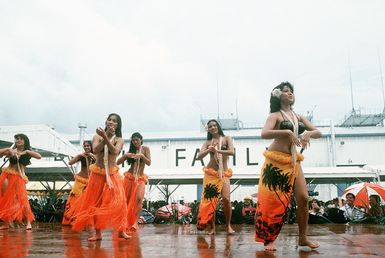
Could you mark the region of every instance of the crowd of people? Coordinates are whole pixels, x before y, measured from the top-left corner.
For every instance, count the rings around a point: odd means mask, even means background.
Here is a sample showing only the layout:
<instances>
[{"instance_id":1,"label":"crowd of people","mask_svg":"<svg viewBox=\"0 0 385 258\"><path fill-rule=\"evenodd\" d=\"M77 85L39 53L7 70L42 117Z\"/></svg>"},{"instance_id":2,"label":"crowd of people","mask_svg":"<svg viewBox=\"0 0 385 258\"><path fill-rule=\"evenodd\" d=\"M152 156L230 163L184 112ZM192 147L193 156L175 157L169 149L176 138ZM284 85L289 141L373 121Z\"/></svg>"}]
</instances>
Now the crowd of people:
<instances>
[{"instance_id":1,"label":"crowd of people","mask_svg":"<svg viewBox=\"0 0 385 258\"><path fill-rule=\"evenodd\" d=\"M262 130L261 138L273 140L263 153L265 160L261 170L256 203L251 197L244 198L243 202L230 201L230 182L233 172L228 163L229 157L234 155L233 138L224 134L219 122L214 119L207 121L207 136L196 159L209 158L209 162L203 169L203 190L200 202L191 203L191 217L181 223L196 223L197 230L206 230L209 235L216 234L215 224L224 223L227 235L235 234L231 223L254 223L255 228L254 241L263 243L266 251L273 251L277 249L275 242L284 223L298 223L298 246L313 249L318 248L320 244L308 238L307 231L309 216L330 221L334 210L334 216L342 215L345 221L358 222L368 218L381 223L384 213L377 196L370 196L370 206L365 208L354 206L354 194L347 194L345 204L339 203L334 208L314 200L308 203L309 195L301 163L304 159L303 152L309 147L311 139L321 138L321 133L306 117L293 112L293 106L295 101L293 85L288 82L284 82L273 88L270 97L270 113ZM9 165L3 169L0 178L0 219L2 223L0 230L6 230L15 222L24 222L28 231L32 229L31 222L36 219L44 221L61 220L63 226L69 226L75 231L79 232L86 229L89 233L89 241L102 241L102 230L112 228L119 238L126 240L131 239L131 234L137 231L139 221L146 222L143 218L143 204L145 193L145 185L148 179L144 168L151 165L150 148L143 145L143 136L138 132L131 134L129 151L121 155L124 143L122 136L122 119L117 113L108 114L104 128L97 128L92 140L83 142L83 152L71 158L69 165L81 162L81 169L75 176L75 182L66 202L53 198L41 203L35 200L29 201L25 185L28 179L24 172L31 159L40 159L42 155L32 150L27 136L23 134L15 134L15 145L9 148L0 149L0 156L8 157ZM126 161L129 167L123 177L119 172L119 165ZM152 214L152 207L147 207L147 216Z\"/></svg>"},{"instance_id":2,"label":"crowd of people","mask_svg":"<svg viewBox=\"0 0 385 258\"><path fill-rule=\"evenodd\" d=\"M385 206L381 206L381 199L379 195L373 194L369 196L369 205L355 205L355 195L352 193L346 193L346 199L336 198L332 200L326 202L320 201L316 199L312 199L309 203L309 222L317 224L318 223L363 223L380 224L384 224L385 220L384 216Z\"/></svg>"},{"instance_id":3,"label":"crowd of people","mask_svg":"<svg viewBox=\"0 0 385 258\"><path fill-rule=\"evenodd\" d=\"M309 224L340 223L356 223L379 224L385 224L385 205L381 205L381 198L377 195L370 195L369 207L354 205L354 195L347 193L346 199L337 198L324 202L314 198L309 201ZM151 201L144 200L142 208L139 213L136 223L143 224L153 223L158 224L176 223L183 224L196 224L200 202L196 201L187 203L179 202L192 210L181 217L173 216L157 216L157 210L169 204L165 200ZM60 194L60 197L50 196L32 196L29 200L32 211L37 222L60 222L64 221L65 211L71 196L70 194ZM250 196L245 196L243 200L239 201L236 200L231 202L231 208L232 212L231 219L231 224L254 224L256 208L256 200ZM296 208L295 199L292 198L293 203L288 206L284 220L284 224L292 224L296 223ZM224 212L219 204L216 213L216 224L226 224Z\"/></svg>"}]
</instances>

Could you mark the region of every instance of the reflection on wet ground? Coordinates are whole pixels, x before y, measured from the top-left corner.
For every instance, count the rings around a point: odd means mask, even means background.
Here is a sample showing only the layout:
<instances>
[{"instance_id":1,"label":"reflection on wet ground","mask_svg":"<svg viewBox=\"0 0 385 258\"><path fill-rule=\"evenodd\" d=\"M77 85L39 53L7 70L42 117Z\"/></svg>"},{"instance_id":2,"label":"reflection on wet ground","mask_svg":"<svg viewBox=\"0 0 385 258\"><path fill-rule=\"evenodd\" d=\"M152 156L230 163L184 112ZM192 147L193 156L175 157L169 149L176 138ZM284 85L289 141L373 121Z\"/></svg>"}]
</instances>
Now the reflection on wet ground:
<instances>
[{"instance_id":1,"label":"reflection on wet ground","mask_svg":"<svg viewBox=\"0 0 385 258\"><path fill-rule=\"evenodd\" d=\"M0 257L18 258L23 257L145 257L198 257L202 258L219 257L353 257L384 257L385 249L385 227L380 225L344 225L340 224L318 225L309 225L309 235L311 239L318 240L322 246L317 250L307 252L296 249L298 234L297 225L285 225L276 243L278 250L274 252L264 252L262 244L253 242L253 225L234 225L237 234L227 236L223 227L218 226L216 235L210 236L203 232L197 231L195 225L146 225L129 240L119 240L112 231L103 231L103 241L91 242L87 241L87 233L76 233L67 227L63 227L59 224L45 223L43 224L35 224L32 232L27 232L22 228L14 228L7 231L0 231Z\"/></svg>"}]
</instances>

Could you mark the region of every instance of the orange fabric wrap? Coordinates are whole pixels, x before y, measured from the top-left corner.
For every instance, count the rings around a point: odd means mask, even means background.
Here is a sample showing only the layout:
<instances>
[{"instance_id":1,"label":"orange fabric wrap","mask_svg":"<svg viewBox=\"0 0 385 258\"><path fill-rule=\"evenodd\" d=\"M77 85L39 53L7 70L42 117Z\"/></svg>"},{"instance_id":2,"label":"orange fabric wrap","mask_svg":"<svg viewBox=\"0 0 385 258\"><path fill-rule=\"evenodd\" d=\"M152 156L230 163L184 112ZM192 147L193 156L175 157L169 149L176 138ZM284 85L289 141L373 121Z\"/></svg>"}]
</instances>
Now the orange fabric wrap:
<instances>
[{"instance_id":1,"label":"orange fabric wrap","mask_svg":"<svg viewBox=\"0 0 385 258\"><path fill-rule=\"evenodd\" d=\"M9 222L13 221L22 222L23 219L29 221L33 221L35 218L30 207L27 195L26 187L25 185L28 180L26 177L22 177L19 172L9 167L4 168L0 176L0 220L5 222ZM8 180L8 185L4 193L1 189L6 179Z\"/></svg>"},{"instance_id":2,"label":"orange fabric wrap","mask_svg":"<svg viewBox=\"0 0 385 258\"><path fill-rule=\"evenodd\" d=\"M300 163L304 158L302 154L297 153L295 171L293 167L291 154L275 151L265 151L264 154L265 158L265 162L260 173L260 176L258 190L258 198L255 219L255 241L264 243L265 245L274 241L277 237L283 225L286 212L294 187L295 180L298 175L300 167Z\"/></svg>"},{"instance_id":3,"label":"orange fabric wrap","mask_svg":"<svg viewBox=\"0 0 385 258\"><path fill-rule=\"evenodd\" d=\"M135 182L135 178L132 173L128 172L124 172L124 187L127 200L127 211L128 209L127 218L127 229L129 229L135 224L137 219L136 216L136 212L138 208L137 205L137 192L138 186L142 186L144 189L146 182L147 184L148 177L147 175L143 175L139 177L137 182ZM143 193L144 195L144 190Z\"/></svg>"},{"instance_id":4,"label":"orange fabric wrap","mask_svg":"<svg viewBox=\"0 0 385 258\"><path fill-rule=\"evenodd\" d=\"M71 227L76 231L80 231L87 226L91 226L96 229L112 228L119 231L124 230L126 226L127 208L125 199L125 195L122 176L118 173L119 169L118 167L111 167L109 173L110 171L111 180L113 184L113 188L109 188L106 183L105 170L94 164L89 167L90 172L91 172L88 184L86 190L82 196L82 199L80 207L76 217Z\"/></svg>"},{"instance_id":5,"label":"orange fabric wrap","mask_svg":"<svg viewBox=\"0 0 385 258\"><path fill-rule=\"evenodd\" d=\"M233 173L231 169L227 169L224 173L224 178L218 178L218 171L211 168L203 168L204 173L203 186L203 190L200 204L199 209L197 227L198 230L204 230L207 226L210 221L213 217L215 213L220 193L221 193L225 177L226 178L230 178Z\"/></svg>"},{"instance_id":6,"label":"orange fabric wrap","mask_svg":"<svg viewBox=\"0 0 385 258\"><path fill-rule=\"evenodd\" d=\"M79 210L81 203L82 198L81 197L85 190L88 182L88 178L85 178L78 175L76 175L75 178L75 182L73 187L67 200L64 213L63 216L62 224L65 225L71 225L72 221L75 219L77 211Z\"/></svg>"}]
</instances>

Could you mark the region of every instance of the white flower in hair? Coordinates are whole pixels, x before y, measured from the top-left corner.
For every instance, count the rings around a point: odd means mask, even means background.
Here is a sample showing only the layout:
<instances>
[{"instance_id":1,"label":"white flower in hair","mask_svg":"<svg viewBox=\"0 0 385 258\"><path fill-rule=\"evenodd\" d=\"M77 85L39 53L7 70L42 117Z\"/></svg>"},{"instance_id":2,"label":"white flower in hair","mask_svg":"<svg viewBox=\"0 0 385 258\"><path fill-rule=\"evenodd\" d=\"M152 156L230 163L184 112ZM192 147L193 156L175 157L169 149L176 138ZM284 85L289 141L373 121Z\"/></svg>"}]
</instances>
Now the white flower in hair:
<instances>
[{"instance_id":1,"label":"white flower in hair","mask_svg":"<svg viewBox=\"0 0 385 258\"><path fill-rule=\"evenodd\" d=\"M277 88L273 90L271 94L273 96L279 99L282 93L282 91L278 88Z\"/></svg>"}]
</instances>

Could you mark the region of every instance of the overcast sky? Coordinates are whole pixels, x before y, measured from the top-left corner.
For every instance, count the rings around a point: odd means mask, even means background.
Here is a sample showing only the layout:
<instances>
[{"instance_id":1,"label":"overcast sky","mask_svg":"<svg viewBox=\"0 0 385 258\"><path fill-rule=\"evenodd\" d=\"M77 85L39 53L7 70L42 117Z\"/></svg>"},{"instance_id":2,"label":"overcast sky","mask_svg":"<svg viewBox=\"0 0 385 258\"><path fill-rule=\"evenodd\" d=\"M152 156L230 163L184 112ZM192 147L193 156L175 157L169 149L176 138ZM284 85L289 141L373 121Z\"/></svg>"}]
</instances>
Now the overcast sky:
<instances>
[{"instance_id":1,"label":"overcast sky","mask_svg":"<svg viewBox=\"0 0 385 258\"><path fill-rule=\"evenodd\" d=\"M314 109L314 120L319 121L334 120L337 124L352 107L350 88L348 57L350 57L355 109L382 112L383 100L379 56L385 72L385 0L264 1L204 0L104 1L52 1L12 1L0 0L0 84L1 94L0 125L39 124L53 125L57 131L64 133L77 133L79 121L88 124L87 133L93 133L96 127L104 124L106 116L112 112L120 113L123 120L123 132L199 130L200 114L215 117L218 111L217 88L219 89L219 113L227 115L238 112L240 120L246 125L262 125L268 113L269 95L273 87L282 81L289 81L294 84L296 97L295 111L302 113Z\"/></svg>"}]
</instances>

